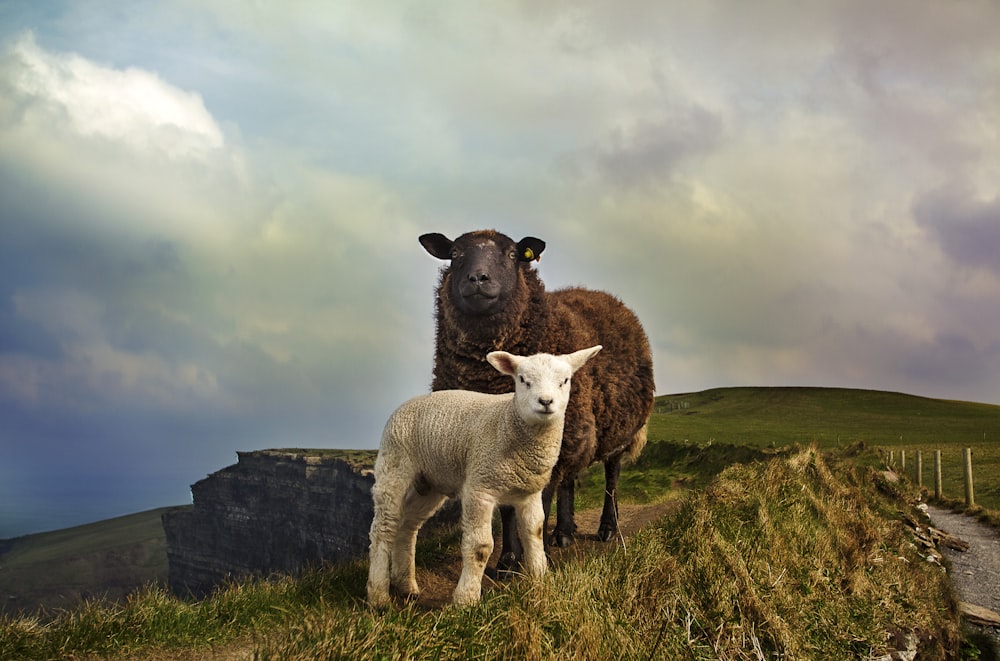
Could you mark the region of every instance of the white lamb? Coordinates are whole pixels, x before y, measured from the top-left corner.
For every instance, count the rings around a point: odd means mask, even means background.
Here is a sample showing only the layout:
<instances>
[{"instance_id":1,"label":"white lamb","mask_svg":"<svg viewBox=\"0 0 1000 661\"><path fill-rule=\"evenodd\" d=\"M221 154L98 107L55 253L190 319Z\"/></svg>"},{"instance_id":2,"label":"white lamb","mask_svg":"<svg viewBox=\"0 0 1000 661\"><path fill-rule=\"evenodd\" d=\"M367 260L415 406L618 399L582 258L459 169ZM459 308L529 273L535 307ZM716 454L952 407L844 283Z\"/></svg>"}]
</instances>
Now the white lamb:
<instances>
[{"instance_id":1,"label":"white lamb","mask_svg":"<svg viewBox=\"0 0 1000 661\"><path fill-rule=\"evenodd\" d=\"M385 427L375 465L374 516L370 532L370 568L367 586L368 602L375 607L388 604L390 582L401 595L415 595L420 591L415 579L414 552L418 530L448 497L460 497L462 505L462 544L463 571L453 595L455 604L474 604L480 600L482 577L493 548L492 515L497 504L513 505L524 550L524 565L531 576L542 576L546 570L541 495L559 455L565 412L570 394L570 379L573 373L603 348L599 345L562 356L543 354L523 357L500 351L488 353L487 359L498 371L515 378L515 393L496 395L460 390L438 391L407 401L392 414Z\"/></svg>"}]
</instances>

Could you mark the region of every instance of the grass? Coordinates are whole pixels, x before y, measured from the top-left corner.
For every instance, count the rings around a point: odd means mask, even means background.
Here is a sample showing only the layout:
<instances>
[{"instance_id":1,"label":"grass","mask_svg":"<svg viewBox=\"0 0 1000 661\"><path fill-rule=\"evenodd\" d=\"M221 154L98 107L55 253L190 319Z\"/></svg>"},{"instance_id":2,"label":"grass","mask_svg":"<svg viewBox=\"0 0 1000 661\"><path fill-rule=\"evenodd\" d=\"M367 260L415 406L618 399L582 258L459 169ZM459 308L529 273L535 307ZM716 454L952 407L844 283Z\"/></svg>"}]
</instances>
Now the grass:
<instances>
[{"instance_id":1,"label":"grass","mask_svg":"<svg viewBox=\"0 0 1000 661\"><path fill-rule=\"evenodd\" d=\"M947 460L965 446L974 448L977 501L995 509L979 511L980 516L996 516L1000 469L1000 407L859 390L800 388L732 388L658 398L649 429L650 442L636 463L624 468L619 498L634 504L680 499L676 512L630 540L627 549L559 565L541 582L517 581L490 592L480 607L429 611L403 605L375 614L363 604L366 563L329 568L299 577L234 583L201 602L179 599L152 583L118 603L94 602L44 618L0 616L0 658L196 658L239 651L265 659L348 658L549 658L606 656L612 658L862 658L889 650L888 636L919 638L923 659L958 655L957 617L942 573L917 555L897 520L908 488L880 483L874 469L885 461L873 450L855 456L855 440L892 451L925 451L925 485L929 483L933 448L945 452L945 494L962 495ZM89 549L99 555L109 541L162 533L156 516L123 521L115 534L86 527L6 542L0 565L36 568L30 583L68 569L67 556ZM422 538L417 562L429 567L458 556L457 534L446 530L442 536ZM598 507L603 497L603 471L596 465L582 476L576 508ZM332 454L358 462L371 461L372 451L277 450L294 455ZM796 442L835 452L828 458L816 450L788 450ZM10 591L1 581L16 573L0 570L0 589Z\"/></svg>"},{"instance_id":2,"label":"grass","mask_svg":"<svg viewBox=\"0 0 1000 661\"><path fill-rule=\"evenodd\" d=\"M683 497L675 512L629 539L628 547L563 563L538 581L516 580L488 592L480 606L427 611L401 603L377 613L364 605L365 562L313 572L297 579L237 583L198 603L180 600L157 588L147 589L120 606L91 606L67 613L44 626L33 620L0 619L0 658L169 657L182 650L194 657L240 649L260 659L509 658L717 659L798 658L855 659L890 652L890 639L909 635L919 642L921 658L947 658L956 655L962 638L945 574L919 556L897 516L907 505L899 486L882 484L872 466L880 461L872 451L859 458L844 450L831 458L811 448L777 456L762 456L726 469ZM442 538L421 540L418 564L438 562L442 554L457 554L457 535L452 531ZM681 476L696 467L690 447L674 471ZM653 444L657 452L680 452Z\"/></svg>"},{"instance_id":3,"label":"grass","mask_svg":"<svg viewBox=\"0 0 1000 661\"><path fill-rule=\"evenodd\" d=\"M695 444L724 443L764 448L814 442L821 448L843 447L859 441L887 450L923 451L925 471L924 483L933 486L932 469L933 449L943 450L944 494L959 497L963 496L961 451L965 446L973 449L977 504L1000 511L1000 406L920 397L891 392L830 388L723 388L694 393L658 397L649 428L649 439L680 441L688 440Z\"/></svg>"}]
</instances>

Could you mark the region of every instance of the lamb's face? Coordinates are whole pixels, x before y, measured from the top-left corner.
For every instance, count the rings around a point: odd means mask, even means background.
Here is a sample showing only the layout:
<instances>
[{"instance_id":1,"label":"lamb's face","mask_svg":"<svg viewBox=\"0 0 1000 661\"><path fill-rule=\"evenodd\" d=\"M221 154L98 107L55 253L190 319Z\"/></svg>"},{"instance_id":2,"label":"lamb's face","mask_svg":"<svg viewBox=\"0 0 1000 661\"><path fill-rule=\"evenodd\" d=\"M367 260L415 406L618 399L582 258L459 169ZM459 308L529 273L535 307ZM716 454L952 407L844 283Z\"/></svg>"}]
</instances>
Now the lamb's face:
<instances>
[{"instance_id":1,"label":"lamb's face","mask_svg":"<svg viewBox=\"0 0 1000 661\"><path fill-rule=\"evenodd\" d=\"M467 233L452 241L440 234L426 234L420 237L420 242L430 254L441 259L450 260L448 275L448 294L456 308L469 315L486 315L502 312L520 284L519 269L539 258L545 246L543 241L529 236L516 243L509 237L495 231L485 230Z\"/></svg>"},{"instance_id":2,"label":"lamb's face","mask_svg":"<svg viewBox=\"0 0 1000 661\"><path fill-rule=\"evenodd\" d=\"M536 354L525 358L502 351L489 352L486 357L488 362L500 372L513 377L515 385L514 401L519 414L529 425L562 420L569 402L572 375L603 348L600 344L565 355Z\"/></svg>"},{"instance_id":3,"label":"lamb's face","mask_svg":"<svg viewBox=\"0 0 1000 661\"><path fill-rule=\"evenodd\" d=\"M570 395L573 367L563 358L546 354L538 354L525 359L518 365L515 375L515 401L520 417L530 424L543 424L560 419L564 416Z\"/></svg>"}]
</instances>

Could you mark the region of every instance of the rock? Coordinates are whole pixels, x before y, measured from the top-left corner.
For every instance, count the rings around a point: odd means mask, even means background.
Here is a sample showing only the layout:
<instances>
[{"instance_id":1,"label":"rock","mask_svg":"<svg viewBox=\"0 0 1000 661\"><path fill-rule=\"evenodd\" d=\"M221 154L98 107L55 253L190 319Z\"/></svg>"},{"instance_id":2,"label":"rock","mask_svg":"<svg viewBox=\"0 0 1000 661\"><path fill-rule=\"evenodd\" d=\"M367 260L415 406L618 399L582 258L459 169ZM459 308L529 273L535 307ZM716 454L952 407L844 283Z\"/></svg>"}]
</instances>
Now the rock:
<instances>
[{"instance_id":1,"label":"rock","mask_svg":"<svg viewBox=\"0 0 1000 661\"><path fill-rule=\"evenodd\" d=\"M1000 627L1000 613L991 610L980 606L963 601L959 603L959 610L966 619L975 624L994 627Z\"/></svg>"},{"instance_id":2,"label":"rock","mask_svg":"<svg viewBox=\"0 0 1000 661\"><path fill-rule=\"evenodd\" d=\"M203 595L223 581L246 576L265 576L276 573L295 575L310 566L353 559L364 554L368 546L368 533L373 514L371 491L374 480L371 470L376 452L269 450L238 453L238 463L212 474L192 486L193 506L171 509L162 516L166 536L170 586L175 592Z\"/></svg>"}]
</instances>

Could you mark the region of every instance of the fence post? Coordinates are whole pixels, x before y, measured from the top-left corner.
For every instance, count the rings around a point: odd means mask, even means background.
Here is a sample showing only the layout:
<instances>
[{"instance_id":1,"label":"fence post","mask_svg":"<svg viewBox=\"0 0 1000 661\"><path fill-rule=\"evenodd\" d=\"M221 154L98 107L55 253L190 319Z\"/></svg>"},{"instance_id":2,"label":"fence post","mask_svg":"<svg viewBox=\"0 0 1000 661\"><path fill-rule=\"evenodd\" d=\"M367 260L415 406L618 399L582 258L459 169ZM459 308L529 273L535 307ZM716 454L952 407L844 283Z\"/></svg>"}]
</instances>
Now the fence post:
<instances>
[{"instance_id":1,"label":"fence post","mask_svg":"<svg viewBox=\"0 0 1000 661\"><path fill-rule=\"evenodd\" d=\"M942 466L941 457L941 450L935 450L934 452L935 498L939 500L943 498Z\"/></svg>"},{"instance_id":2,"label":"fence post","mask_svg":"<svg viewBox=\"0 0 1000 661\"><path fill-rule=\"evenodd\" d=\"M889 467L894 467L894 462L895 464L894 457L894 451L890 450L888 456L888 463Z\"/></svg>"},{"instance_id":3,"label":"fence post","mask_svg":"<svg viewBox=\"0 0 1000 661\"><path fill-rule=\"evenodd\" d=\"M916 450L916 480L918 488L923 486L923 474L922 451L920 450Z\"/></svg>"},{"instance_id":4,"label":"fence post","mask_svg":"<svg viewBox=\"0 0 1000 661\"><path fill-rule=\"evenodd\" d=\"M906 467L906 453L905 449L900 451L901 459L901 463L900 470L901 468L901 473L905 473Z\"/></svg>"},{"instance_id":5,"label":"fence post","mask_svg":"<svg viewBox=\"0 0 1000 661\"><path fill-rule=\"evenodd\" d=\"M967 506L971 507L975 507L972 461L972 455L971 448L964 448L963 453L964 476L965 482L965 498Z\"/></svg>"}]
</instances>

